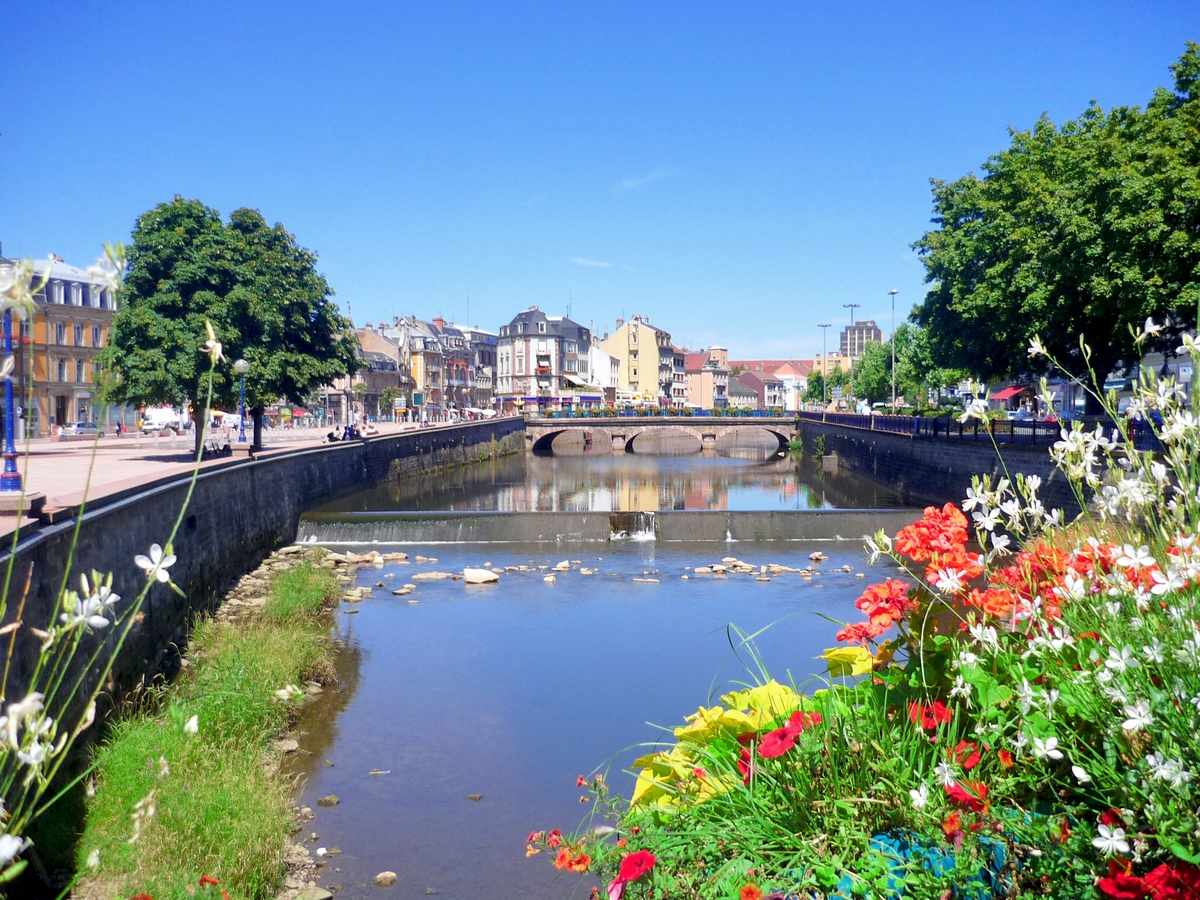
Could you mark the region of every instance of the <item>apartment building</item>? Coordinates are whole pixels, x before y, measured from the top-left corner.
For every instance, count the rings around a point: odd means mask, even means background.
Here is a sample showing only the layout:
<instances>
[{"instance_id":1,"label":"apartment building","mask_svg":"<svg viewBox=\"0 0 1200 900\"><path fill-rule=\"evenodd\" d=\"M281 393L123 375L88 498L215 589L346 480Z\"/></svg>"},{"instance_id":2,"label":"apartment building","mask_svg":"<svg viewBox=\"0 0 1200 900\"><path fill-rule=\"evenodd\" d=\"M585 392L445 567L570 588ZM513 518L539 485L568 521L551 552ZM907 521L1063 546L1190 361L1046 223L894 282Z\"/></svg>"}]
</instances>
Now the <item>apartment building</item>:
<instances>
[{"instance_id":1,"label":"apartment building","mask_svg":"<svg viewBox=\"0 0 1200 900\"><path fill-rule=\"evenodd\" d=\"M34 435L45 436L62 426L77 422L94 422L102 425L132 421L133 412L122 407L104 408L96 397L95 357L106 345L117 301L109 288L82 269L65 263L61 257L35 261L35 284L47 279L34 300L33 314L27 322L13 321L14 347L13 392L19 406L29 395L31 404L24 410L26 427ZM17 265L20 261L6 260L0 253L0 260Z\"/></svg>"},{"instance_id":2,"label":"apartment building","mask_svg":"<svg viewBox=\"0 0 1200 900\"><path fill-rule=\"evenodd\" d=\"M762 410L784 409L784 384L782 380L773 375L763 372L743 371L735 378L739 383L754 391L756 396L755 408ZM731 387L734 379L730 378Z\"/></svg>"},{"instance_id":3,"label":"apartment building","mask_svg":"<svg viewBox=\"0 0 1200 900\"><path fill-rule=\"evenodd\" d=\"M604 397L591 381L590 360L591 333L589 329L565 317L548 316L535 305L515 316L509 324L501 327L497 343L497 393L506 409L518 408L547 410L600 405Z\"/></svg>"},{"instance_id":4,"label":"apartment building","mask_svg":"<svg viewBox=\"0 0 1200 900\"><path fill-rule=\"evenodd\" d=\"M841 356L853 360L860 357L868 343L883 343L883 332L876 324L874 320L867 320L847 326L841 331L839 352Z\"/></svg>"},{"instance_id":5,"label":"apartment building","mask_svg":"<svg viewBox=\"0 0 1200 900\"><path fill-rule=\"evenodd\" d=\"M674 380L674 353L669 332L651 325L648 317L635 314L627 321L617 318L615 332L601 340L602 349L618 360L621 374L617 397L622 402L653 403L665 406L670 405Z\"/></svg>"},{"instance_id":6,"label":"apartment building","mask_svg":"<svg viewBox=\"0 0 1200 900\"><path fill-rule=\"evenodd\" d=\"M619 360L602 349L594 335L589 350L589 360L590 382L602 395L605 405L615 405L620 382L620 364Z\"/></svg>"},{"instance_id":7,"label":"apartment building","mask_svg":"<svg viewBox=\"0 0 1200 900\"><path fill-rule=\"evenodd\" d=\"M803 396L807 388L808 375L813 369L813 360L773 360L760 359L756 360L729 360L730 370L742 373L750 373L759 377L769 376L781 383L777 388L777 402L770 402L765 389L762 391L764 408L782 408L790 412L794 412L802 408Z\"/></svg>"},{"instance_id":8,"label":"apartment building","mask_svg":"<svg viewBox=\"0 0 1200 900\"><path fill-rule=\"evenodd\" d=\"M685 381L688 405L700 409L724 408L728 406L728 391L729 369L727 348L712 346L705 351L685 354Z\"/></svg>"},{"instance_id":9,"label":"apartment building","mask_svg":"<svg viewBox=\"0 0 1200 900\"><path fill-rule=\"evenodd\" d=\"M405 397L409 406L422 406L435 413L445 410L444 393L442 344L433 325L422 321L413 316L394 317L392 325L382 329L383 334L407 348L411 386L411 392Z\"/></svg>"}]
</instances>

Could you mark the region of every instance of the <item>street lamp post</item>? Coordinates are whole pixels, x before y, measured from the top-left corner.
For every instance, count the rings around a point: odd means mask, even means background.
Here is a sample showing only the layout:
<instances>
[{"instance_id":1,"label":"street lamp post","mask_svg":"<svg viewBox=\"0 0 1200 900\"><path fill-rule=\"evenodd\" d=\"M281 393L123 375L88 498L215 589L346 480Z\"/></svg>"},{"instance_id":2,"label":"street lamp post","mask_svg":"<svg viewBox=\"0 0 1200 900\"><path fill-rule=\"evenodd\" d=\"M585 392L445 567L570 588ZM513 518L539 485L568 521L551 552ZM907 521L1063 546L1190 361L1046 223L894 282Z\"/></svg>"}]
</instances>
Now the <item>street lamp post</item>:
<instances>
[{"instance_id":1,"label":"street lamp post","mask_svg":"<svg viewBox=\"0 0 1200 900\"><path fill-rule=\"evenodd\" d=\"M816 326L823 330L822 378L822 401L823 405L827 405L826 397L828 384L828 371L827 348L826 340L828 327L830 327L830 322Z\"/></svg>"},{"instance_id":2,"label":"street lamp post","mask_svg":"<svg viewBox=\"0 0 1200 900\"><path fill-rule=\"evenodd\" d=\"M5 379L5 440L3 456L4 460L3 472L0 476L0 492L10 493L14 492L19 493L22 489L22 479L17 467L17 454L14 441L14 406L13 383L15 372L10 371ZM4 347L7 360L13 360L12 335L12 309L6 309L4 313Z\"/></svg>"},{"instance_id":3,"label":"street lamp post","mask_svg":"<svg viewBox=\"0 0 1200 900\"><path fill-rule=\"evenodd\" d=\"M240 410L238 443L246 443L245 424L246 409L245 404L245 377L250 367L248 362L239 358L234 364L234 368L239 377L239 404Z\"/></svg>"},{"instance_id":4,"label":"street lamp post","mask_svg":"<svg viewBox=\"0 0 1200 900\"><path fill-rule=\"evenodd\" d=\"M896 383L895 360L895 297L899 290L897 289L892 289L888 292L891 298L891 370L892 392L892 400L891 405L893 414L895 414L896 408Z\"/></svg>"}]
</instances>

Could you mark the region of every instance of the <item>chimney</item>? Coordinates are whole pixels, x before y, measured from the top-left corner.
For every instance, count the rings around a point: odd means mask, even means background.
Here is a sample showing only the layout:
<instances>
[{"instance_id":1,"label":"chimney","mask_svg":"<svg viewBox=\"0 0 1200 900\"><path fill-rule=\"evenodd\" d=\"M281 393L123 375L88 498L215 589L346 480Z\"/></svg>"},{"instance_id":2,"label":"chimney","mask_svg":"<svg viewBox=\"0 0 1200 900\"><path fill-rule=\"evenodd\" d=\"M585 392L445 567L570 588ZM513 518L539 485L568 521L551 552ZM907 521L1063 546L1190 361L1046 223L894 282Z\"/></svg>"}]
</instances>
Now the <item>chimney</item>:
<instances>
[{"instance_id":1,"label":"chimney","mask_svg":"<svg viewBox=\"0 0 1200 900\"><path fill-rule=\"evenodd\" d=\"M437 326L440 330L444 330L446 326L446 323L443 317L439 315L432 320L433 324Z\"/></svg>"},{"instance_id":2,"label":"chimney","mask_svg":"<svg viewBox=\"0 0 1200 900\"><path fill-rule=\"evenodd\" d=\"M56 254L53 257L54 261L59 263L63 263L65 259L61 256Z\"/></svg>"},{"instance_id":3,"label":"chimney","mask_svg":"<svg viewBox=\"0 0 1200 900\"><path fill-rule=\"evenodd\" d=\"M620 317L616 318L616 323L615 327L618 331L622 328L625 323L624 319Z\"/></svg>"}]
</instances>

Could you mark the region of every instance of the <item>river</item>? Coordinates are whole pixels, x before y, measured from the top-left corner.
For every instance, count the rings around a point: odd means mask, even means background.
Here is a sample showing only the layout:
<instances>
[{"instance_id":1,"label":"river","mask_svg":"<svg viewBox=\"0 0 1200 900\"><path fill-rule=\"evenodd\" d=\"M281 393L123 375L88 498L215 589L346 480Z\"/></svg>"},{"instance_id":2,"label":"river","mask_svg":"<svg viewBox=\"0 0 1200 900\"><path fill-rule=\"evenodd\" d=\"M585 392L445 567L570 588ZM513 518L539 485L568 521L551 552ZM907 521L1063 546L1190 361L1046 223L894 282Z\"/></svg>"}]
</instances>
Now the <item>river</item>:
<instances>
[{"instance_id":1,"label":"river","mask_svg":"<svg viewBox=\"0 0 1200 900\"><path fill-rule=\"evenodd\" d=\"M359 569L357 584L374 589L371 598L338 611L342 685L308 710L300 725L304 783L297 799L317 814L303 831L310 848L341 848L327 859L319 883L345 897L377 896L372 877L385 869L400 875L389 896L408 900L432 895L465 900L588 897L595 879L558 873L544 855L526 859L523 839L533 830L576 827L589 813L575 779L600 769L625 797L633 787L627 764L691 713L750 677L747 667L756 651L774 676L813 689L823 668L815 659L833 642L834 620L855 618L854 602L871 577L859 542L671 544L615 539L597 544L404 545L409 561ZM326 509L385 511L401 509L568 510L867 508L898 505L890 492L844 473L822 473L809 461L777 456L768 449L736 456L567 455L521 456L359 494ZM696 576L692 569L733 555L756 565L806 566L814 549L829 555L811 580L790 572L769 578ZM495 585L469 586L454 580L411 580L418 571L460 572L467 566L511 567ZM741 645L731 626L758 635L752 648ZM341 799L333 808L319 808L316 799L333 793ZM544 576L563 561L571 565L548 584ZM418 585L407 597L391 593L405 582Z\"/></svg>"}]
</instances>

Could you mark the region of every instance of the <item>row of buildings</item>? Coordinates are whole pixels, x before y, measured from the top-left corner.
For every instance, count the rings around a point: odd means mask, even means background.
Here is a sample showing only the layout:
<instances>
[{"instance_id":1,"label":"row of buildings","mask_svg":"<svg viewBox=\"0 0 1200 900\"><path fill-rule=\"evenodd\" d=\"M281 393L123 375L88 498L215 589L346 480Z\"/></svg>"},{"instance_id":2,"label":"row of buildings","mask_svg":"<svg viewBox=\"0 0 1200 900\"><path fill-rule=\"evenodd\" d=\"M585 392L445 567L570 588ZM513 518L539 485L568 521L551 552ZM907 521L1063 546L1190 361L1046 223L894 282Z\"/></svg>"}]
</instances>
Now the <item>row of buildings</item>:
<instances>
[{"instance_id":1,"label":"row of buildings","mask_svg":"<svg viewBox=\"0 0 1200 900\"><path fill-rule=\"evenodd\" d=\"M462 411L554 410L612 406L709 409L720 408L801 409L809 374L850 366L868 340L883 341L875 322L863 322L842 331L840 352L813 359L730 360L727 349L718 345L695 351L674 344L671 333L642 314L616 320L614 330L600 334L568 317L549 315L532 305L495 331L410 315L357 328L361 367L358 373L328 386L311 398L310 410L320 417L342 419L353 413L367 417L423 414L435 418ZM35 263L39 279L47 279L29 320L21 323L14 346L16 395L32 399L21 418L34 434L47 434L61 425L81 422L136 424L137 410L100 406L95 396L94 357L106 344L117 301L108 288L84 270L54 257Z\"/></svg>"}]
</instances>

